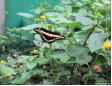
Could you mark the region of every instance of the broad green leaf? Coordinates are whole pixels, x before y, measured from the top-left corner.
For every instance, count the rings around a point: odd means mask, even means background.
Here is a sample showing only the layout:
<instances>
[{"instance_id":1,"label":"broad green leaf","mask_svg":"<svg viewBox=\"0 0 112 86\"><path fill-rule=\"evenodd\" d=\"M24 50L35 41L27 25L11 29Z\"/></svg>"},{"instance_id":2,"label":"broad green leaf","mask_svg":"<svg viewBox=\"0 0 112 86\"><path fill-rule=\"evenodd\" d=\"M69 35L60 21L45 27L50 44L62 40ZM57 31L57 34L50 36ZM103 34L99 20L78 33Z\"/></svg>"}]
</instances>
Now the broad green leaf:
<instances>
[{"instance_id":1,"label":"broad green leaf","mask_svg":"<svg viewBox=\"0 0 112 86\"><path fill-rule=\"evenodd\" d=\"M44 76L48 76L50 74L48 72L42 69L35 69L37 70L33 71L33 75L37 75Z\"/></svg>"},{"instance_id":2,"label":"broad green leaf","mask_svg":"<svg viewBox=\"0 0 112 86\"><path fill-rule=\"evenodd\" d=\"M42 41L37 40L33 40L33 43L37 46L41 46L42 45Z\"/></svg>"},{"instance_id":3,"label":"broad green leaf","mask_svg":"<svg viewBox=\"0 0 112 86\"><path fill-rule=\"evenodd\" d=\"M103 83L105 83L106 85L107 82L108 81L103 78L97 78L95 84L95 85L99 85Z\"/></svg>"},{"instance_id":4,"label":"broad green leaf","mask_svg":"<svg viewBox=\"0 0 112 86\"><path fill-rule=\"evenodd\" d=\"M33 30L33 28L37 27L41 27L41 25L39 24L31 24L33 25L28 25L20 28L16 28L16 29L20 29L29 30ZM34 34L34 31L33 32Z\"/></svg>"},{"instance_id":5,"label":"broad green leaf","mask_svg":"<svg viewBox=\"0 0 112 86\"><path fill-rule=\"evenodd\" d=\"M17 15L29 18L35 17L33 15L29 13L28 13L21 12L17 13Z\"/></svg>"},{"instance_id":6,"label":"broad green leaf","mask_svg":"<svg viewBox=\"0 0 112 86\"><path fill-rule=\"evenodd\" d=\"M64 41L60 40L59 41L52 43L53 49L64 49L65 48L64 43Z\"/></svg>"},{"instance_id":7,"label":"broad green leaf","mask_svg":"<svg viewBox=\"0 0 112 86\"><path fill-rule=\"evenodd\" d=\"M37 64L37 61L33 60L34 61L30 61L26 63L27 68L30 69L34 68Z\"/></svg>"},{"instance_id":8,"label":"broad green leaf","mask_svg":"<svg viewBox=\"0 0 112 86\"><path fill-rule=\"evenodd\" d=\"M87 16L88 13L87 13L86 9L83 8L79 10L79 15L82 16Z\"/></svg>"},{"instance_id":9,"label":"broad green leaf","mask_svg":"<svg viewBox=\"0 0 112 86\"><path fill-rule=\"evenodd\" d=\"M57 24L59 24L63 22L68 23L72 22L72 20L69 20L63 16L65 15L60 13L55 13L53 12L51 13L46 13L46 16L48 16L48 19ZM54 15L55 15L55 16L54 17Z\"/></svg>"},{"instance_id":10,"label":"broad green leaf","mask_svg":"<svg viewBox=\"0 0 112 86\"><path fill-rule=\"evenodd\" d=\"M97 74L90 72L85 74L84 73L83 80L84 80L88 78L93 78L93 77L97 78L99 76Z\"/></svg>"},{"instance_id":11,"label":"broad green leaf","mask_svg":"<svg viewBox=\"0 0 112 86\"><path fill-rule=\"evenodd\" d=\"M88 46L91 52L93 52L103 47L102 46L102 45L104 41L104 39L108 37L108 34L106 33L95 33L91 34L91 35L88 40L87 43Z\"/></svg>"},{"instance_id":12,"label":"broad green leaf","mask_svg":"<svg viewBox=\"0 0 112 86\"><path fill-rule=\"evenodd\" d=\"M63 63L65 63L71 58L66 54L68 53L56 53L56 54L52 56L55 58L61 59L59 60Z\"/></svg>"},{"instance_id":13,"label":"broad green leaf","mask_svg":"<svg viewBox=\"0 0 112 86\"><path fill-rule=\"evenodd\" d=\"M56 18L59 16L61 16L61 14L57 12L47 12L45 15L48 17L54 17L54 14Z\"/></svg>"},{"instance_id":14,"label":"broad green leaf","mask_svg":"<svg viewBox=\"0 0 112 86\"><path fill-rule=\"evenodd\" d=\"M4 74L9 73L10 73L15 75L16 73L13 68L7 67L6 65L2 64L0 64L0 73L2 74L6 73Z\"/></svg>"},{"instance_id":15,"label":"broad green leaf","mask_svg":"<svg viewBox=\"0 0 112 86\"><path fill-rule=\"evenodd\" d=\"M40 14L43 10L42 9L44 8L40 7L32 10L30 11L33 12L37 14Z\"/></svg>"},{"instance_id":16,"label":"broad green leaf","mask_svg":"<svg viewBox=\"0 0 112 86\"><path fill-rule=\"evenodd\" d=\"M93 5L98 7L103 8L104 6L102 3L98 2L94 2Z\"/></svg>"},{"instance_id":17,"label":"broad green leaf","mask_svg":"<svg viewBox=\"0 0 112 86\"><path fill-rule=\"evenodd\" d=\"M62 34L63 34L68 31L67 30L67 29L63 27L56 27L58 28L53 28L52 31L61 33Z\"/></svg>"},{"instance_id":18,"label":"broad green leaf","mask_svg":"<svg viewBox=\"0 0 112 86\"><path fill-rule=\"evenodd\" d=\"M76 22L78 22L82 24L83 25L92 25L96 24L96 21L95 21L88 17L80 16L76 16Z\"/></svg>"},{"instance_id":19,"label":"broad green leaf","mask_svg":"<svg viewBox=\"0 0 112 86\"><path fill-rule=\"evenodd\" d=\"M68 53L64 53L62 54L61 54L59 59L60 59L61 62L65 63L71 58L66 54Z\"/></svg>"},{"instance_id":20,"label":"broad green leaf","mask_svg":"<svg viewBox=\"0 0 112 86\"><path fill-rule=\"evenodd\" d=\"M0 45L7 43L6 42L6 40L0 40Z\"/></svg>"},{"instance_id":21,"label":"broad green leaf","mask_svg":"<svg viewBox=\"0 0 112 86\"><path fill-rule=\"evenodd\" d=\"M18 62L23 63L27 63L25 62L31 61L35 58L32 56L31 56L22 55L18 57L18 59L19 57Z\"/></svg>"},{"instance_id":22,"label":"broad green leaf","mask_svg":"<svg viewBox=\"0 0 112 86\"><path fill-rule=\"evenodd\" d=\"M3 39L8 39L8 37L3 35L0 35L0 40Z\"/></svg>"},{"instance_id":23,"label":"broad green leaf","mask_svg":"<svg viewBox=\"0 0 112 86\"><path fill-rule=\"evenodd\" d=\"M56 10L60 11L64 11L64 7L57 5L55 6Z\"/></svg>"},{"instance_id":24,"label":"broad green leaf","mask_svg":"<svg viewBox=\"0 0 112 86\"><path fill-rule=\"evenodd\" d=\"M20 75L21 76L18 75L16 79L12 81L12 84L22 84L26 81L31 78L31 73L27 72L25 72Z\"/></svg>"},{"instance_id":25,"label":"broad green leaf","mask_svg":"<svg viewBox=\"0 0 112 86\"><path fill-rule=\"evenodd\" d=\"M66 11L69 13L73 12L72 11L72 7L68 5L64 5L65 12Z\"/></svg>"},{"instance_id":26,"label":"broad green leaf","mask_svg":"<svg viewBox=\"0 0 112 86\"><path fill-rule=\"evenodd\" d=\"M76 61L75 59L75 62L81 65L85 64L89 64L87 63L91 61L91 56L88 55L88 53L87 49L81 46L75 45L70 45L69 47L68 45L67 53L70 55L68 56L75 57Z\"/></svg>"},{"instance_id":27,"label":"broad green leaf","mask_svg":"<svg viewBox=\"0 0 112 86\"><path fill-rule=\"evenodd\" d=\"M70 0L61 0L61 3L66 4L71 4L73 2Z\"/></svg>"},{"instance_id":28,"label":"broad green leaf","mask_svg":"<svg viewBox=\"0 0 112 86\"><path fill-rule=\"evenodd\" d=\"M36 59L36 60L39 65L41 65L46 64L49 60L46 58L40 58L42 57Z\"/></svg>"},{"instance_id":29,"label":"broad green leaf","mask_svg":"<svg viewBox=\"0 0 112 86\"><path fill-rule=\"evenodd\" d=\"M40 35L38 34L37 33L34 37L36 40L41 41L42 41L42 39Z\"/></svg>"},{"instance_id":30,"label":"broad green leaf","mask_svg":"<svg viewBox=\"0 0 112 86\"><path fill-rule=\"evenodd\" d=\"M75 28L76 27L80 28L81 24L76 22L72 22L68 23L64 22L62 24L66 25L68 27Z\"/></svg>"}]
</instances>

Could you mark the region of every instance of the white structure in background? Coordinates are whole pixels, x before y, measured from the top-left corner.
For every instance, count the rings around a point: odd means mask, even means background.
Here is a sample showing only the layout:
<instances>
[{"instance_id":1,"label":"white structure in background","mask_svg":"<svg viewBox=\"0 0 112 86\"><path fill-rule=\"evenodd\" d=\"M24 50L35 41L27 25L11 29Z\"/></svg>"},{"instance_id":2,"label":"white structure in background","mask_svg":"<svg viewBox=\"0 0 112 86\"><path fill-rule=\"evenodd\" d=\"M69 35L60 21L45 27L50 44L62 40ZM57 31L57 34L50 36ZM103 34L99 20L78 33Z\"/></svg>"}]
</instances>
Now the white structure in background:
<instances>
[{"instance_id":1,"label":"white structure in background","mask_svg":"<svg viewBox=\"0 0 112 86\"><path fill-rule=\"evenodd\" d=\"M5 25L4 27L5 23L5 0L0 0L0 35L4 34L5 30Z\"/></svg>"}]
</instances>

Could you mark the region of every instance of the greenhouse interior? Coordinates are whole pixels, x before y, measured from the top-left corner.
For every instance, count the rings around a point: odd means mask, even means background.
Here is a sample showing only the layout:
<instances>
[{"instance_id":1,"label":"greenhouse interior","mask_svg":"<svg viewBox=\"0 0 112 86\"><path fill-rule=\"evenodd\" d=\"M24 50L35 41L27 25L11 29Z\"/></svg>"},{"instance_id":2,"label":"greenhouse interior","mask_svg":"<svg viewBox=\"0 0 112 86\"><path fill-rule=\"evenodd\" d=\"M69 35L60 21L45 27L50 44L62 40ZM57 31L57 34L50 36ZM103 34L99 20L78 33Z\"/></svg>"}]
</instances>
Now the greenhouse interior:
<instances>
[{"instance_id":1,"label":"greenhouse interior","mask_svg":"<svg viewBox=\"0 0 112 86\"><path fill-rule=\"evenodd\" d=\"M111 85L111 0L0 0L0 85L102 85Z\"/></svg>"}]
</instances>

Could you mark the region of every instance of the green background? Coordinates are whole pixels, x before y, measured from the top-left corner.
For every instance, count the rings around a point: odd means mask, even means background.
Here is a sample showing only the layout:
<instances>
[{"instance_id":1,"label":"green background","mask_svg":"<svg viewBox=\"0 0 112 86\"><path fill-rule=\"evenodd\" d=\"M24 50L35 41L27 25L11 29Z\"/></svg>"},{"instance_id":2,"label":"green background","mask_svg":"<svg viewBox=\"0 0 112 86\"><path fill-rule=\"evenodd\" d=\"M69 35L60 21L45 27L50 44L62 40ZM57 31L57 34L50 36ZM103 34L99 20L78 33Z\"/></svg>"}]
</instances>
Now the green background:
<instances>
[{"instance_id":1,"label":"green background","mask_svg":"<svg viewBox=\"0 0 112 86\"><path fill-rule=\"evenodd\" d=\"M24 17L22 17L18 15L17 14L17 13L22 12L29 12L30 9L37 8L37 3L39 3L45 1L52 2L55 0L7 0L5 1L6 15L6 27L18 27L22 26L22 22L23 24L22 19ZM58 2L57 0L56 2Z\"/></svg>"}]
</instances>

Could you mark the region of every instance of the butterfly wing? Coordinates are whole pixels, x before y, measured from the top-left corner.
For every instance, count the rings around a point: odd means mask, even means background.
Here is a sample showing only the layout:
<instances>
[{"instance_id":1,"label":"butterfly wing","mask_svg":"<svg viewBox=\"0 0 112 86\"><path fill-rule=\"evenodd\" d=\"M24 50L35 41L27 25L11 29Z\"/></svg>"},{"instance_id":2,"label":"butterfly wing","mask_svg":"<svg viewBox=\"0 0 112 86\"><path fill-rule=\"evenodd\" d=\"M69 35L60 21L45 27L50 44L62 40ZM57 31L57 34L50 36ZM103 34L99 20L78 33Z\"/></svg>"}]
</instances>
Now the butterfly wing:
<instances>
[{"instance_id":1,"label":"butterfly wing","mask_svg":"<svg viewBox=\"0 0 112 86\"><path fill-rule=\"evenodd\" d=\"M44 34L40 34L42 38L43 41L49 43L51 43L57 40L59 40L59 38L53 37L48 36Z\"/></svg>"},{"instance_id":2,"label":"butterfly wing","mask_svg":"<svg viewBox=\"0 0 112 86\"><path fill-rule=\"evenodd\" d=\"M66 38L65 37L61 35L59 34L61 33L56 32L52 32L47 30L43 28L34 28L34 32L35 31L40 34L43 41L49 43L51 43L57 40L61 40Z\"/></svg>"}]
</instances>

